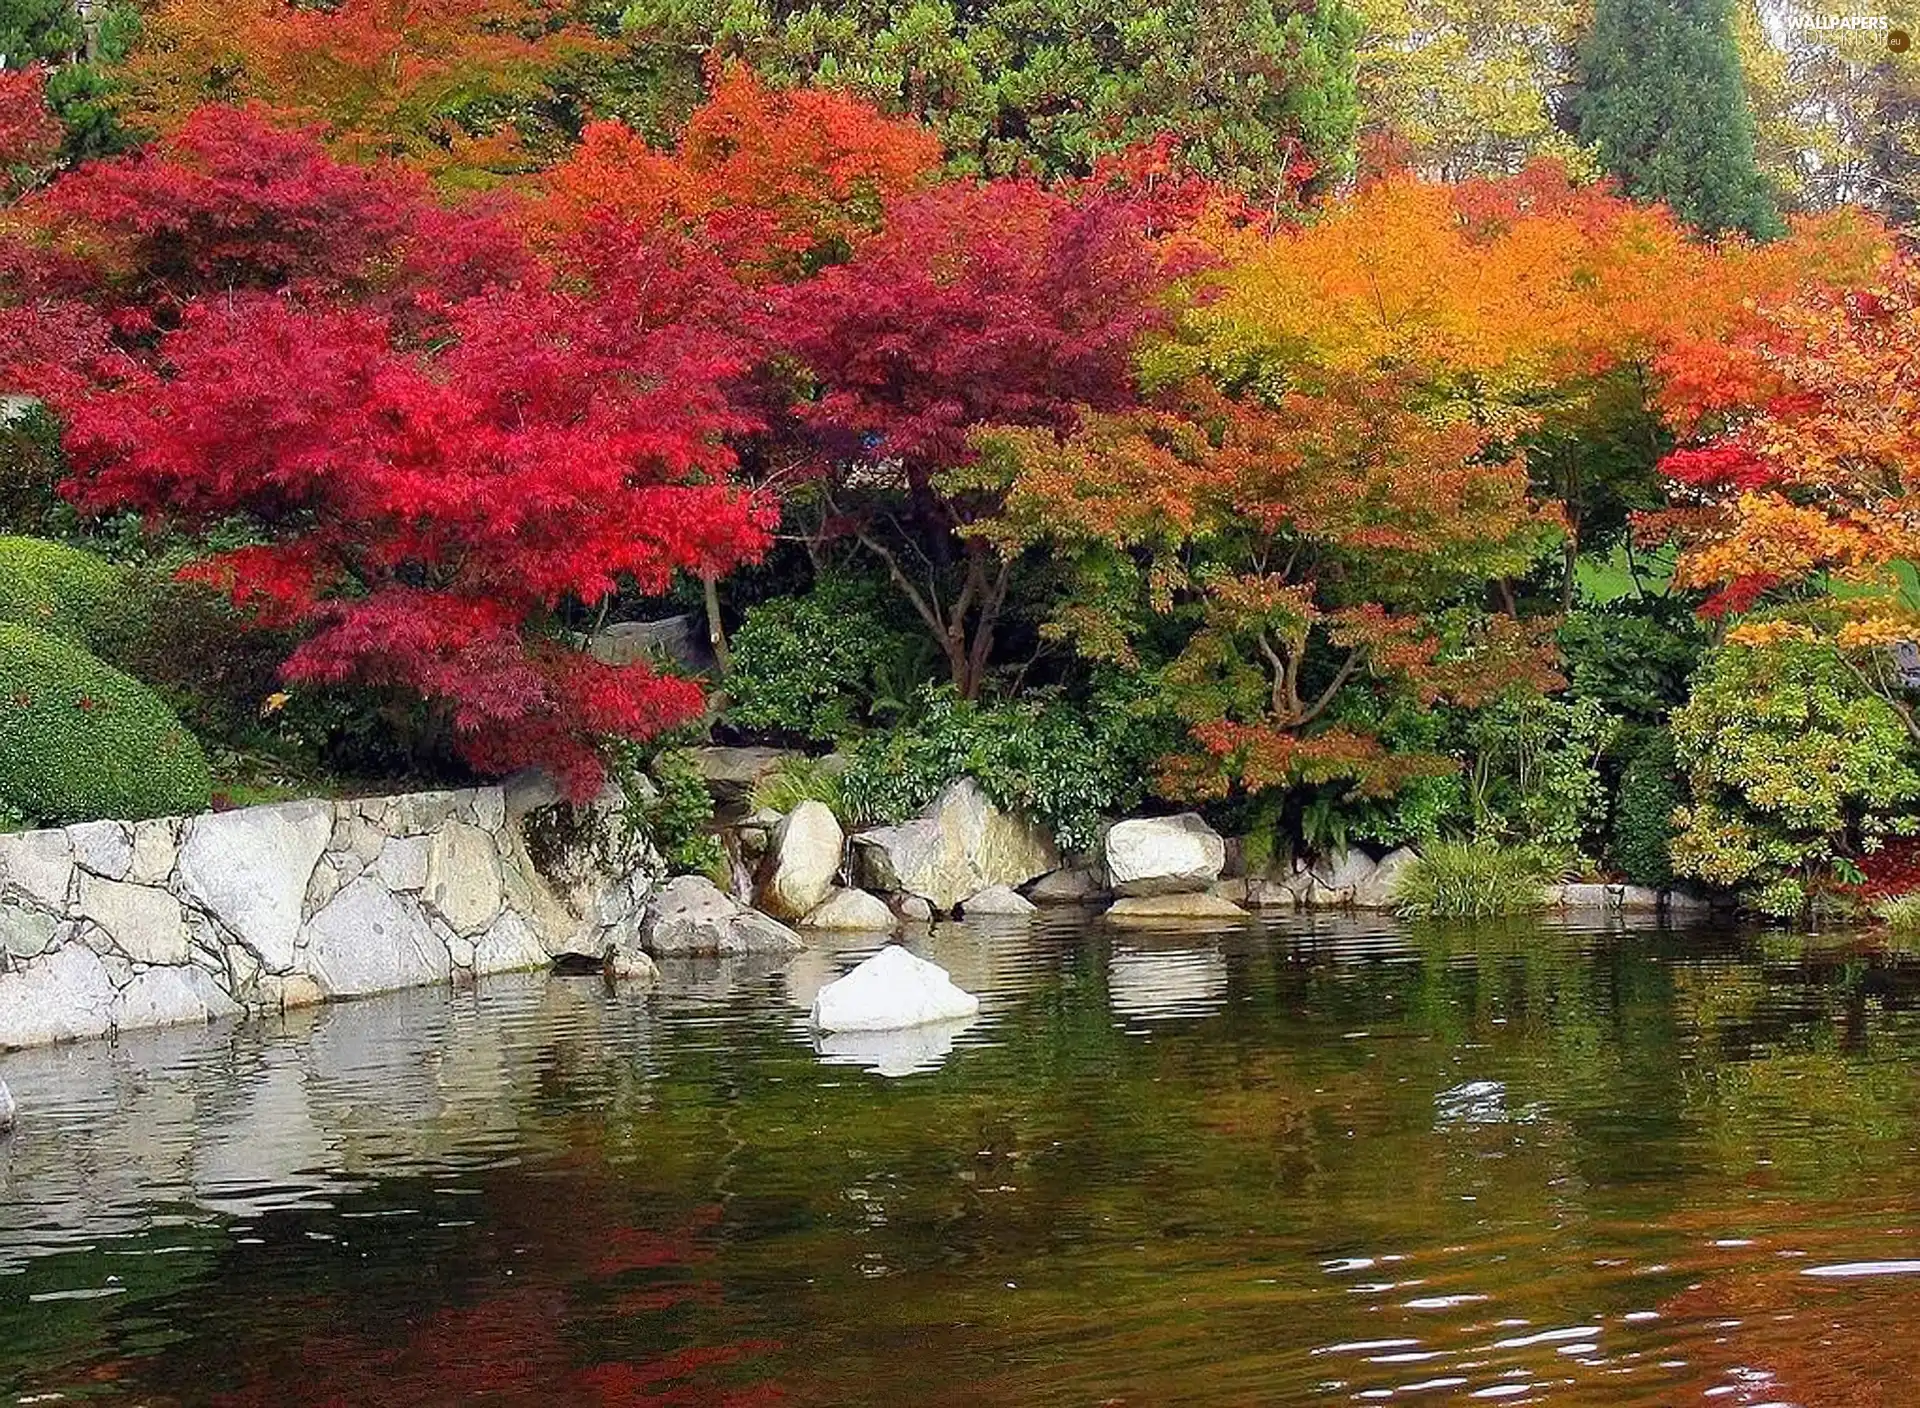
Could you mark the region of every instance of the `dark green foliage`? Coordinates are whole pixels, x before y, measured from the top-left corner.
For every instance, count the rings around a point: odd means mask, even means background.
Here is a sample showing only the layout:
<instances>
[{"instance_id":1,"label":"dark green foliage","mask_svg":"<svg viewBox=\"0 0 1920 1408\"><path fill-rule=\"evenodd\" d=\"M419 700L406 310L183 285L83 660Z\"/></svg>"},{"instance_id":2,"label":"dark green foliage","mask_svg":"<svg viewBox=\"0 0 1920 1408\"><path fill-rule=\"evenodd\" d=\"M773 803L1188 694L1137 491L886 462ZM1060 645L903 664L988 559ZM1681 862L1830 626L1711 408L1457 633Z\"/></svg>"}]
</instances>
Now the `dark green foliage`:
<instances>
[{"instance_id":1,"label":"dark green foliage","mask_svg":"<svg viewBox=\"0 0 1920 1408\"><path fill-rule=\"evenodd\" d=\"M1729 0L1595 0L1593 24L1581 48L1580 137L1598 147L1602 162L1632 197L1665 200L1681 218L1708 235L1732 230L1767 239L1783 231L1776 203L1756 165L1753 118L1747 103L1731 22Z\"/></svg>"},{"instance_id":2,"label":"dark green foliage","mask_svg":"<svg viewBox=\"0 0 1920 1408\"><path fill-rule=\"evenodd\" d=\"M1063 848L1080 849L1094 845L1101 818L1135 807L1144 796L1151 762L1170 748L1175 731L1168 717L1153 710L1137 688L1116 680L1086 703L1032 700L983 706L965 702L948 686L928 687L916 720L866 740L856 750L840 787L848 810L857 821L900 821L920 811L949 781L972 775L996 806L1025 814L1051 828Z\"/></svg>"},{"instance_id":3,"label":"dark green foliage","mask_svg":"<svg viewBox=\"0 0 1920 1408\"><path fill-rule=\"evenodd\" d=\"M0 624L0 806L37 822L56 823L107 818L131 819L204 810L212 788L207 763L198 743L152 691L68 641L30 627Z\"/></svg>"},{"instance_id":4,"label":"dark green foliage","mask_svg":"<svg viewBox=\"0 0 1920 1408\"><path fill-rule=\"evenodd\" d=\"M1707 642L1697 618L1681 603L1662 598L1579 610L1568 617L1558 636L1570 698L1595 702L1626 719L1647 723L1658 721L1686 699L1689 679Z\"/></svg>"},{"instance_id":5,"label":"dark green foliage","mask_svg":"<svg viewBox=\"0 0 1920 1408\"><path fill-rule=\"evenodd\" d=\"M97 7L89 25L83 25L75 0L5 0L0 5L0 54L10 68L42 63L49 67L47 106L68 130L63 156L68 164L116 153L129 146L132 140L115 116L113 85L106 68L126 56L138 34L140 15L132 3L110 3Z\"/></svg>"},{"instance_id":6,"label":"dark green foliage","mask_svg":"<svg viewBox=\"0 0 1920 1408\"><path fill-rule=\"evenodd\" d=\"M111 614L123 597L126 574L95 554L43 539L27 537L0 537L0 621L33 627L78 643L96 647L111 628Z\"/></svg>"},{"instance_id":7,"label":"dark green foliage","mask_svg":"<svg viewBox=\"0 0 1920 1408\"><path fill-rule=\"evenodd\" d=\"M837 86L929 122L964 168L992 173L1083 174L1103 155L1168 132L1199 168L1229 177L1263 200L1285 192L1298 162L1327 183L1349 170L1358 116L1354 52L1362 23L1346 0L1125 0L1095 7L1067 0L994 0L955 6L936 0L863 0L839 6L792 0L728 0L703 8L675 0L631 0L623 26L650 54L680 54L692 72L708 51L743 57L773 82Z\"/></svg>"},{"instance_id":8,"label":"dark green foliage","mask_svg":"<svg viewBox=\"0 0 1920 1408\"><path fill-rule=\"evenodd\" d=\"M1632 883L1659 888L1672 884L1674 876L1670 848L1675 829L1672 814L1686 799L1670 732L1661 728L1648 731L1622 773L1612 824L1611 857L1614 866Z\"/></svg>"},{"instance_id":9,"label":"dark green foliage","mask_svg":"<svg viewBox=\"0 0 1920 1408\"><path fill-rule=\"evenodd\" d=\"M696 759L685 749L665 749L656 755L647 770L655 792L641 807L642 825L648 838L675 874L698 874L718 879L724 876L725 854L714 828L714 803Z\"/></svg>"},{"instance_id":10,"label":"dark green foliage","mask_svg":"<svg viewBox=\"0 0 1920 1408\"><path fill-rule=\"evenodd\" d=\"M847 736L867 722L877 698L898 690L908 694L921 680L895 680L899 664L922 656L914 636L895 624L888 603L869 580L824 574L806 595L771 600L750 609L732 641L732 663L726 679L729 723L751 731L828 742Z\"/></svg>"}]
</instances>

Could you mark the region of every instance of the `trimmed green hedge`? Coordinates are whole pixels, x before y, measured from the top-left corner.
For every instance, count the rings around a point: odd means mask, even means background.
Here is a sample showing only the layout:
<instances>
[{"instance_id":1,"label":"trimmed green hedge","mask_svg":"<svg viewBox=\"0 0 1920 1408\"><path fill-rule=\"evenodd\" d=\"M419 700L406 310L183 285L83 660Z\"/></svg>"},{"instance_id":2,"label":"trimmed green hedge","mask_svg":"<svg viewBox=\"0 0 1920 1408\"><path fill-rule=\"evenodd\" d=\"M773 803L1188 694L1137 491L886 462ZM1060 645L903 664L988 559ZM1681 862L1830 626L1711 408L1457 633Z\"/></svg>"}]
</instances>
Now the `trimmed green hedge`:
<instances>
[{"instance_id":1,"label":"trimmed green hedge","mask_svg":"<svg viewBox=\"0 0 1920 1408\"><path fill-rule=\"evenodd\" d=\"M199 744L161 700L145 686L50 632L14 624L0 624L0 806L38 822L59 823L107 818L133 819L201 811L209 804L211 785L208 766Z\"/></svg>"},{"instance_id":2,"label":"trimmed green hedge","mask_svg":"<svg viewBox=\"0 0 1920 1408\"><path fill-rule=\"evenodd\" d=\"M86 644L97 644L108 616L122 592L123 572L104 559L83 550L32 537L0 536L0 621L31 627Z\"/></svg>"}]
</instances>

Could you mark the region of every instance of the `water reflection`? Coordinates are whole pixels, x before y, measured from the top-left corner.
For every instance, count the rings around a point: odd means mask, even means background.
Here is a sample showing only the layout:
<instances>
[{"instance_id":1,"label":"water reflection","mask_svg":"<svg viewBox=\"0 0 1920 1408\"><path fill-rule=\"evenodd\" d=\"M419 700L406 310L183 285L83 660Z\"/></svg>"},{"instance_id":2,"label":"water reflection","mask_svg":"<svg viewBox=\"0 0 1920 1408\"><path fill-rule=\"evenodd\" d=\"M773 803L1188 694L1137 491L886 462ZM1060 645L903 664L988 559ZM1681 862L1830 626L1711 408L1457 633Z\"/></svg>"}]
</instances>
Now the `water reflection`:
<instances>
[{"instance_id":1,"label":"water reflection","mask_svg":"<svg viewBox=\"0 0 1920 1408\"><path fill-rule=\"evenodd\" d=\"M953 1052L957 1040L980 1021L977 1015L894 1030L815 1033L815 1049L825 1064L859 1067L891 1079L938 1069Z\"/></svg>"},{"instance_id":2,"label":"water reflection","mask_svg":"<svg viewBox=\"0 0 1920 1408\"><path fill-rule=\"evenodd\" d=\"M1845 950L1788 952L1737 934L1601 933L1531 925L1423 931L1315 915L1221 934L1123 932L1049 916L1004 930L945 925L907 942L985 1000L979 1020L873 1048L815 1041L804 1020L815 991L874 951L873 939L830 943L783 963L672 964L654 993L587 980L497 979L469 993L403 993L267 1025L132 1034L125 1041L0 1057L24 1119L0 1155L0 1393L134 1404L541 1403L1287 1404L1327 1400L1611 1405L1908 1403L1904 1348L1920 1325L1915 1205L1920 1202L1920 966Z\"/></svg>"}]
</instances>

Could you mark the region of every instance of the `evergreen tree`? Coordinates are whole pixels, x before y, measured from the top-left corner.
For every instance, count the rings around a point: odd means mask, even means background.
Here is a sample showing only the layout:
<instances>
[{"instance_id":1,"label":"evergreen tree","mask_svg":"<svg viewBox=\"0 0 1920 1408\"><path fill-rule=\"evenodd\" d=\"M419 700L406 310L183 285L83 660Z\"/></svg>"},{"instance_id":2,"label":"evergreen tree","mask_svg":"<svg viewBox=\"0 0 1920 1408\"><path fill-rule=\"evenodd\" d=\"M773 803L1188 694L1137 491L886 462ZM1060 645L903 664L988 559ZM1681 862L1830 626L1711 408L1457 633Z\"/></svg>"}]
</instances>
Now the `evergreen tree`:
<instances>
[{"instance_id":1,"label":"evergreen tree","mask_svg":"<svg viewBox=\"0 0 1920 1408\"><path fill-rule=\"evenodd\" d=\"M1581 53L1580 137L1598 148L1603 163L1634 197L1664 200L1704 234L1735 230L1768 239L1783 229L1775 201L1756 164L1753 119L1745 97L1728 0L1595 0L1593 21Z\"/></svg>"}]
</instances>

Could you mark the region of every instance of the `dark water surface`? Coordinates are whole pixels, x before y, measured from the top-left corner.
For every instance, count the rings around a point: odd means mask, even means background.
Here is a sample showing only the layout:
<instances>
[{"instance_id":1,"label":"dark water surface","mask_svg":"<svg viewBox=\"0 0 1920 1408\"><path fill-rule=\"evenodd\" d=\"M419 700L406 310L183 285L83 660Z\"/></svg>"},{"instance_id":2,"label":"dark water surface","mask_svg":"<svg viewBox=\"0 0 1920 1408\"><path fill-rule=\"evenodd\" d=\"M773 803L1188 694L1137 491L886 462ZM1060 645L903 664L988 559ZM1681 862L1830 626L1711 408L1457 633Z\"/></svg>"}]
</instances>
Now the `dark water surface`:
<instances>
[{"instance_id":1,"label":"dark water surface","mask_svg":"<svg viewBox=\"0 0 1920 1408\"><path fill-rule=\"evenodd\" d=\"M969 1028L818 1051L804 1025L813 990L864 952L811 952L787 967L681 967L651 996L580 979L496 979L472 993L404 993L262 1025L164 1033L0 1058L23 1110L20 1130L0 1143L0 1404L1177 1404L1433 1403L1909 1405L1920 1401L1920 964L1736 933L1586 932L1537 926L1423 932L1360 920L1152 936L1057 919L1028 931L949 930L916 945L986 1000Z\"/></svg>"}]
</instances>

